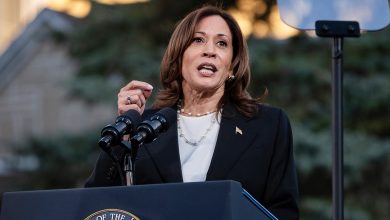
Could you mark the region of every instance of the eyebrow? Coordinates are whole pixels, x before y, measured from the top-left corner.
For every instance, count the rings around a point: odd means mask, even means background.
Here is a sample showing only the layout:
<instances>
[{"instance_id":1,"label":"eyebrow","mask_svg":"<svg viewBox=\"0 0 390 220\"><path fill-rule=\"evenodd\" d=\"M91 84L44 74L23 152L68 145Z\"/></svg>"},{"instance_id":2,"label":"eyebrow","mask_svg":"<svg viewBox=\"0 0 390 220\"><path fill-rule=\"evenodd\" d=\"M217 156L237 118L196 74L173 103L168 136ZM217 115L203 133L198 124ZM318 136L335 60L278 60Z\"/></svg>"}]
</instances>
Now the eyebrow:
<instances>
[{"instance_id":1,"label":"eyebrow","mask_svg":"<svg viewBox=\"0 0 390 220\"><path fill-rule=\"evenodd\" d=\"M220 33L218 34L217 35L217 36L221 36L224 37L229 38L229 36L225 34L221 33ZM195 34L199 34L206 35L206 33L201 31L197 31L196 33L195 31Z\"/></svg>"}]
</instances>

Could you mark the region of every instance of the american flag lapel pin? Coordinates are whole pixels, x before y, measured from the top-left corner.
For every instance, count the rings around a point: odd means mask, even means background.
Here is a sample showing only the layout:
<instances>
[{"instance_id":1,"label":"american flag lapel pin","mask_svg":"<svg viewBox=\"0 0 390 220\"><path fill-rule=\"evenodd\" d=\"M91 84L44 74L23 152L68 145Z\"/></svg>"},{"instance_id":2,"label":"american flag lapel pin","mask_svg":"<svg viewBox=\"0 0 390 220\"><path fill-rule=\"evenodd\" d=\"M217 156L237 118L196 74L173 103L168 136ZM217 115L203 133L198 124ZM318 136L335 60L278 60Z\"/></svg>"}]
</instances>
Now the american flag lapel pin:
<instances>
[{"instance_id":1,"label":"american flag lapel pin","mask_svg":"<svg viewBox=\"0 0 390 220\"><path fill-rule=\"evenodd\" d=\"M241 129L236 126L235 133L235 134L239 134L242 135L243 133Z\"/></svg>"}]
</instances>

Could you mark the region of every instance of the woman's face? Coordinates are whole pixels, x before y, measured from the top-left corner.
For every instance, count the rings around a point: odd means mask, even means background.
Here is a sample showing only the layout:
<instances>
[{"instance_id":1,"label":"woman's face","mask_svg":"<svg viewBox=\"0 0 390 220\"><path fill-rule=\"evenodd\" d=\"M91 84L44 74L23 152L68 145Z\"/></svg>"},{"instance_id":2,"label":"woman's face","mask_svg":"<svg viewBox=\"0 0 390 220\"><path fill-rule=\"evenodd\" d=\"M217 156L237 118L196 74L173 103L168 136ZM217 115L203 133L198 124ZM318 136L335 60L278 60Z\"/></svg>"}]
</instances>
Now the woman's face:
<instances>
[{"instance_id":1,"label":"woman's face","mask_svg":"<svg viewBox=\"0 0 390 220\"><path fill-rule=\"evenodd\" d=\"M204 18L197 24L191 45L185 50L183 55L182 70L182 75L183 79L182 84L184 91L190 91L195 90L199 92L205 92L210 91L223 93L226 80L231 73L231 64L233 55L232 36L231 32L227 24L222 17L215 15Z\"/></svg>"}]
</instances>

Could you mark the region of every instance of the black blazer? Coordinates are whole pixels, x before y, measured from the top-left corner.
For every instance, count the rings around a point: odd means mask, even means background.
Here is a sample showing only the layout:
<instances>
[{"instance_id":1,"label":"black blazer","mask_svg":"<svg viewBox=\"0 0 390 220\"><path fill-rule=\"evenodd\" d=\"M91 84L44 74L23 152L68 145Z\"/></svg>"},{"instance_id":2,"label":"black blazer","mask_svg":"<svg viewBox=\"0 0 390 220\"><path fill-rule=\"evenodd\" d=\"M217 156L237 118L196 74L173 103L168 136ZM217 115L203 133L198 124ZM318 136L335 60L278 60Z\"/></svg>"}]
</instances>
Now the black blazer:
<instances>
[{"instance_id":1,"label":"black blazer","mask_svg":"<svg viewBox=\"0 0 390 220\"><path fill-rule=\"evenodd\" d=\"M260 105L259 112L255 117L249 118L243 116L230 104L225 104L223 112L223 116L221 120L220 129L215 149L207 175L206 180L232 180L239 181L245 189L276 216L280 219L298 219L298 188L293 153L293 146L291 128L288 118L282 110L265 105ZM178 143L177 125L175 122L166 132L161 134L154 142L141 146L137 154L135 175L134 179L136 184L150 184L159 183L182 182L182 177ZM86 187L111 186L121 184L117 169L112 161L106 154L102 152L92 174L87 181ZM143 114L146 119L157 110L148 110ZM123 154L121 149L114 149L121 159Z\"/></svg>"}]
</instances>

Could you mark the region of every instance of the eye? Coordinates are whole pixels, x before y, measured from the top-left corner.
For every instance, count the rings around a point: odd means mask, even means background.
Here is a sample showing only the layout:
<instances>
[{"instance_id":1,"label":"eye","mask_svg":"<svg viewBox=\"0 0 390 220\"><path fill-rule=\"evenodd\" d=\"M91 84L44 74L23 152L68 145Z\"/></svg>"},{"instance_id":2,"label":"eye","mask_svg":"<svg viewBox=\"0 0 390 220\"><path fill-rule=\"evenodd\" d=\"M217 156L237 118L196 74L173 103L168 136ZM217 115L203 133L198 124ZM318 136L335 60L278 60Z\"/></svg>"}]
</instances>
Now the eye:
<instances>
[{"instance_id":1,"label":"eye","mask_svg":"<svg viewBox=\"0 0 390 220\"><path fill-rule=\"evenodd\" d=\"M200 37L194 37L192 40L193 43L202 43L204 40Z\"/></svg>"},{"instance_id":2,"label":"eye","mask_svg":"<svg viewBox=\"0 0 390 220\"><path fill-rule=\"evenodd\" d=\"M228 46L227 42L223 41L218 41L217 44L219 47L226 48Z\"/></svg>"}]
</instances>

